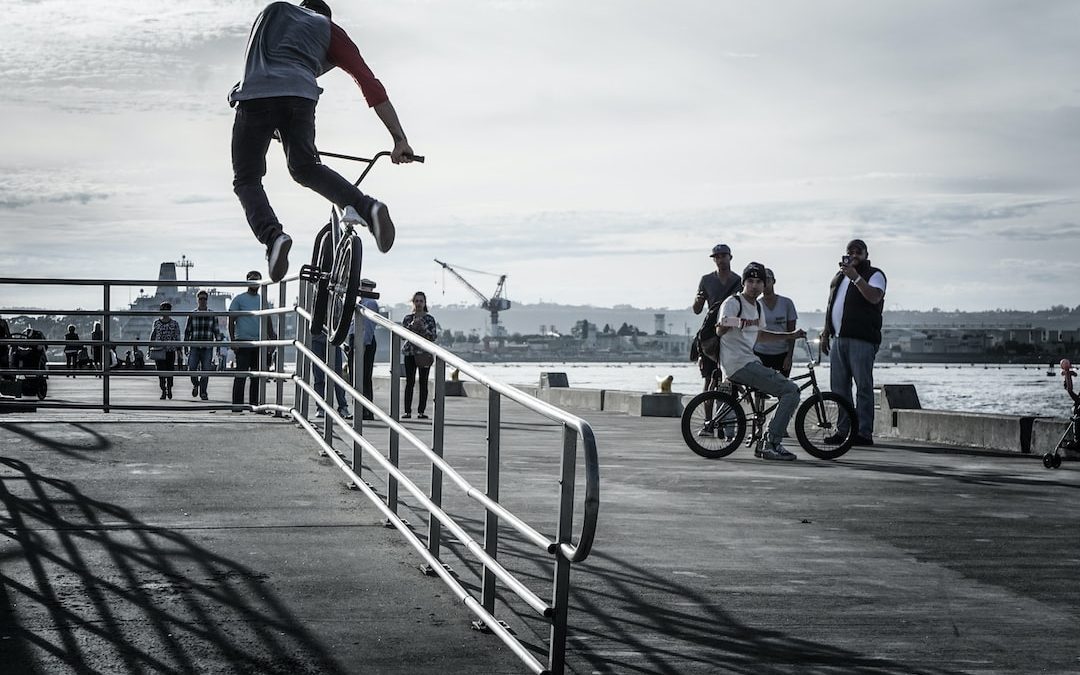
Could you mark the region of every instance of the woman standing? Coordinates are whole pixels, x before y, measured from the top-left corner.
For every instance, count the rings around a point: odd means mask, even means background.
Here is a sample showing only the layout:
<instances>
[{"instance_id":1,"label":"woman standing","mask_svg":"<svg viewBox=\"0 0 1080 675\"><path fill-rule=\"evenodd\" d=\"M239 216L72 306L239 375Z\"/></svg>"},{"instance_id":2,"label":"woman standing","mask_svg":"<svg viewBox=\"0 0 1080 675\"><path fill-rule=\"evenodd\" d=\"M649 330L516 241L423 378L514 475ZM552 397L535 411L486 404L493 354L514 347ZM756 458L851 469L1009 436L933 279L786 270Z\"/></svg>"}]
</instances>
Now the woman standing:
<instances>
[{"instance_id":1,"label":"woman standing","mask_svg":"<svg viewBox=\"0 0 1080 675\"><path fill-rule=\"evenodd\" d=\"M776 332L790 332L795 330L798 317L795 307L791 299L775 293L775 277L772 269L766 269L764 291L761 297L767 329ZM754 352L764 365L775 370L788 377L791 371L794 346L795 342L791 341L758 341L754 347Z\"/></svg>"},{"instance_id":2,"label":"woman standing","mask_svg":"<svg viewBox=\"0 0 1080 675\"><path fill-rule=\"evenodd\" d=\"M103 368L103 346L99 344L92 346L91 351L93 364L96 370L100 373ZM102 323L98 321L94 323L91 336L91 339L95 341L102 341L104 337Z\"/></svg>"},{"instance_id":3,"label":"woman standing","mask_svg":"<svg viewBox=\"0 0 1080 675\"><path fill-rule=\"evenodd\" d=\"M418 419L429 419L425 412L428 395L428 378L435 356L406 341L402 348L405 366L406 384L404 396L405 408L402 418L407 419L411 418L413 394L419 369L419 387L420 393L417 407ZM435 341L437 334L437 326L434 317L428 313L425 293L418 291L412 297L413 312L405 316L401 322L404 327L431 341Z\"/></svg>"},{"instance_id":4,"label":"woman standing","mask_svg":"<svg viewBox=\"0 0 1080 675\"><path fill-rule=\"evenodd\" d=\"M66 359L66 369L71 370L78 370L78 356L81 349L79 342L80 338L76 331L75 325L68 325L64 338L67 343L64 348L64 352ZM74 378L75 374L69 374L65 376Z\"/></svg>"},{"instance_id":5,"label":"woman standing","mask_svg":"<svg viewBox=\"0 0 1080 675\"><path fill-rule=\"evenodd\" d=\"M166 301L161 303L159 307L162 312L161 318L155 320L150 338L151 341L180 341L181 337L179 324L168 314L172 309L171 303ZM177 346L151 346L149 352L150 358L155 362L158 371L171 371L175 367ZM173 376L159 376L159 384L161 391L160 400L172 399Z\"/></svg>"}]
</instances>

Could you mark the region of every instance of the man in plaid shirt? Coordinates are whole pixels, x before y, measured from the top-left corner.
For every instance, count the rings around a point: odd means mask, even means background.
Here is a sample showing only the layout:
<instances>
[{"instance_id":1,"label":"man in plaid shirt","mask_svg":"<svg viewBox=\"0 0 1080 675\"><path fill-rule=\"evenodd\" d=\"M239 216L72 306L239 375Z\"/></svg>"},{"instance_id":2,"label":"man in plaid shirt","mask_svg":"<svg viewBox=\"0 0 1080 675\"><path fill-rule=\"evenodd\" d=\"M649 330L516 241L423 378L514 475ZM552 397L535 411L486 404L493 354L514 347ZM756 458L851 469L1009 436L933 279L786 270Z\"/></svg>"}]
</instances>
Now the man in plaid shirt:
<instances>
[{"instance_id":1,"label":"man in plaid shirt","mask_svg":"<svg viewBox=\"0 0 1080 675\"><path fill-rule=\"evenodd\" d=\"M184 341L214 341L223 340L223 335L219 326L217 317L209 311L207 306L208 294L204 289L197 293L197 308L188 317L185 325L184 336ZM212 371L212 363L213 347L207 346L189 346L188 369L194 371ZM197 396L204 401L208 400L207 388L209 376L191 377L193 398Z\"/></svg>"}]
</instances>

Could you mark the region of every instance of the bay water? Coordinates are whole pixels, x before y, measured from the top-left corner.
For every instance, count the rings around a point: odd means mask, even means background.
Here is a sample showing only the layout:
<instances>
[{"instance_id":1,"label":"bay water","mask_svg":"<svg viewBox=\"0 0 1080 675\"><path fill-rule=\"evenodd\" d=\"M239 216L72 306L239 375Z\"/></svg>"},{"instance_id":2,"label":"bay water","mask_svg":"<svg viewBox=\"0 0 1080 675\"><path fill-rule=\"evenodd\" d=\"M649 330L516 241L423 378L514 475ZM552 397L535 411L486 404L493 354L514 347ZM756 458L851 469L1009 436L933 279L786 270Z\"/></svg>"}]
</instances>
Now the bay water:
<instances>
[{"instance_id":1,"label":"bay water","mask_svg":"<svg viewBox=\"0 0 1080 675\"><path fill-rule=\"evenodd\" d=\"M1063 381L1057 368L1048 376L1048 365L978 364L900 364L879 362L874 369L875 386L886 384L911 384L915 386L922 407L927 409L1037 416L1068 417L1071 404L1063 388ZM540 363L489 363L477 362L476 366L490 376L504 383L537 386L542 372L565 372L571 387L649 392L657 390L657 380L673 375L672 390L681 393L693 393L701 390L702 380L694 363L580 363L562 362ZM829 367L823 364L817 367L818 380L824 390L829 388ZM797 361L791 375L806 373L806 367Z\"/></svg>"}]
</instances>

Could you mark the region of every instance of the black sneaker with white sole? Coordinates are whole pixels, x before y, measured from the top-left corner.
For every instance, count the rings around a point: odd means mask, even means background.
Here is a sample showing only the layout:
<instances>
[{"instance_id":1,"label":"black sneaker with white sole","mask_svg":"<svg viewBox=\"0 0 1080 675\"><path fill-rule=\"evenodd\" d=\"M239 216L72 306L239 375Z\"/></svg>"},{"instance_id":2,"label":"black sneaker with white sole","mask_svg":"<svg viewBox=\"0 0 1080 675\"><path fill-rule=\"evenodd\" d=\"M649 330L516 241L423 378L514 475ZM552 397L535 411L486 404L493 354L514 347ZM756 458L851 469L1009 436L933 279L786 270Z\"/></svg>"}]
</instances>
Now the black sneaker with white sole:
<instances>
[{"instance_id":1,"label":"black sneaker with white sole","mask_svg":"<svg viewBox=\"0 0 1080 675\"><path fill-rule=\"evenodd\" d=\"M281 233L268 248L267 255L270 279L275 282L279 281L287 274L289 266L288 256L292 243L291 237L285 233Z\"/></svg>"},{"instance_id":2,"label":"black sneaker with white sole","mask_svg":"<svg viewBox=\"0 0 1080 675\"><path fill-rule=\"evenodd\" d=\"M380 252L388 252L394 244L396 231L389 214L388 208L384 203L373 200L367 220Z\"/></svg>"}]
</instances>

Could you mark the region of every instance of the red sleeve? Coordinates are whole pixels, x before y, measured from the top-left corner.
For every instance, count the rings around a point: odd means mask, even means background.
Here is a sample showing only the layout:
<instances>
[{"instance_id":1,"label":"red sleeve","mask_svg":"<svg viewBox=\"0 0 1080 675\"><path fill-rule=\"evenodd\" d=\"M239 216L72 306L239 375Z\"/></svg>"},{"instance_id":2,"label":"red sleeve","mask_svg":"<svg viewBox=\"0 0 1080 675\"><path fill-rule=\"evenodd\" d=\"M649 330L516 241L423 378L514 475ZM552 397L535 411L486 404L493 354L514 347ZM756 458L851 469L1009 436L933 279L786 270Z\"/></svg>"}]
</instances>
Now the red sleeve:
<instances>
[{"instance_id":1,"label":"red sleeve","mask_svg":"<svg viewBox=\"0 0 1080 675\"><path fill-rule=\"evenodd\" d=\"M373 107L387 101L388 96L382 84L374 75L361 56L358 49L345 31L336 24L331 23L331 34L327 57L329 62L350 74L359 86L369 106Z\"/></svg>"}]
</instances>

